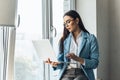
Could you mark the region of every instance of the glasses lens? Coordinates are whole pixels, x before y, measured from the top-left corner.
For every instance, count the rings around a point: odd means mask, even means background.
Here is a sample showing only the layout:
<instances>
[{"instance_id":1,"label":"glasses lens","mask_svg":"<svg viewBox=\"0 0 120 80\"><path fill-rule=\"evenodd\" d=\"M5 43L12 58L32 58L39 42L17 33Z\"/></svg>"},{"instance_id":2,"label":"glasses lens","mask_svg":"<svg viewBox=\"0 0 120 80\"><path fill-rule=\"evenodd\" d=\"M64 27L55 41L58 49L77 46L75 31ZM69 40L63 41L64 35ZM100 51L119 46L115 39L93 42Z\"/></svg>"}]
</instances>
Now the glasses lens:
<instances>
[{"instance_id":1,"label":"glasses lens","mask_svg":"<svg viewBox=\"0 0 120 80\"><path fill-rule=\"evenodd\" d=\"M67 19L66 24L68 24L73 20L68 20Z\"/></svg>"},{"instance_id":2,"label":"glasses lens","mask_svg":"<svg viewBox=\"0 0 120 80\"><path fill-rule=\"evenodd\" d=\"M74 20L67 20L66 23L63 24L64 26L65 27L71 24L69 23Z\"/></svg>"}]
</instances>

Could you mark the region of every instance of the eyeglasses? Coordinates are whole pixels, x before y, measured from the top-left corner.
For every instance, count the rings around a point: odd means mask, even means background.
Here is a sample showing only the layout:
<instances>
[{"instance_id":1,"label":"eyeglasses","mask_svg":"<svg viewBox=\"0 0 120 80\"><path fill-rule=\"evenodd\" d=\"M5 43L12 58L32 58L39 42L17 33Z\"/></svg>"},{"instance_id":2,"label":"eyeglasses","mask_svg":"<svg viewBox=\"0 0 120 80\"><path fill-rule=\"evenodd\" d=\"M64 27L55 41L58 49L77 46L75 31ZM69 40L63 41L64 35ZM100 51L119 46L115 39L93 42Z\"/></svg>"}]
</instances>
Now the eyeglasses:
<instances>
[{"instance_id":1,"label":"eyeglasses","mask_svg":"<svg viewBox=\"0 0 120 80\"><path fill-rule=\"evenodd\" d=\"M65 28L66 27L69 25L70 25L71 21L75 20L74 19L70 20L70 19L66 21L67 22L63 24Z\"/></svg>"}]
</instances>

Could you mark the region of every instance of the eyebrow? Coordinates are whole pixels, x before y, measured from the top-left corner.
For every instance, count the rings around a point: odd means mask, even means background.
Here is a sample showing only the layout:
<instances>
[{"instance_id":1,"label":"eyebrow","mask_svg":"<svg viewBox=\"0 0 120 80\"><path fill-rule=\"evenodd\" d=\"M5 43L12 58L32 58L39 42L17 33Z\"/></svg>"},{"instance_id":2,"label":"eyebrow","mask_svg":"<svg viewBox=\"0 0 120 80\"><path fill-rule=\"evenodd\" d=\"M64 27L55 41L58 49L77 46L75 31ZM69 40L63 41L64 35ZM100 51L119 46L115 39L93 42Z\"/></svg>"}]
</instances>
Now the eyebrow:
<instances>
[{"instance_id":1,"label":"eyebrow","mask_svg":"<svg viewBox=\"0 0 120 80\"><path fill-rule=\"evenodd\" d=\"M64 22L65 23L70 20L75 20L73 19L69 19Z\"/></svg>"}]
</instances>

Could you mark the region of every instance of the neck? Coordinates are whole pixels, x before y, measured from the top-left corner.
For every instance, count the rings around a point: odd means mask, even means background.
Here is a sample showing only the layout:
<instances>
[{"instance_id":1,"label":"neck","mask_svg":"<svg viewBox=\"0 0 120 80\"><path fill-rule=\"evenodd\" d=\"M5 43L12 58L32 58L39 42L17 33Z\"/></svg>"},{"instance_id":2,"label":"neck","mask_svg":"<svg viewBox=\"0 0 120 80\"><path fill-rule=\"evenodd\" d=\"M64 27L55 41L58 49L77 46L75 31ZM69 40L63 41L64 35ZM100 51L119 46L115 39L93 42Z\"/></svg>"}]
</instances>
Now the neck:
<instances>
[{"instance_id":1,"label":"neck","mask_svg":"<svg viewBox=\"0 0 120 80\"><path fill-rule=\"evenodd\" d=\"M76 38L81 31L82 30L78 29L74 32L73 33L74 38L76 41Z\"/></svg>"}]
</instances>

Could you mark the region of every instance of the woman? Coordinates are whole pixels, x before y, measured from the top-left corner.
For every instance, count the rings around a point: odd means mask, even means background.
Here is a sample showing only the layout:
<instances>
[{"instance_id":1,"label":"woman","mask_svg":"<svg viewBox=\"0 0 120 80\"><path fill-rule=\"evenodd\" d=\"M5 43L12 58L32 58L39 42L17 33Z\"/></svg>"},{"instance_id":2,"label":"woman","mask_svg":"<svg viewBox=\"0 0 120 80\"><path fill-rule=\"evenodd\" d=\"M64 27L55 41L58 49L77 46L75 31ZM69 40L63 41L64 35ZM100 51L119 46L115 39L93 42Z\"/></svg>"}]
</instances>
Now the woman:
<instances>
[{"instance_id":1,"label":"woman","mask_svg":"<svg viewBox=\"0 0 120 80\"><path fill-rule=\"evenodd\" d=\"M45 62L53 66L54 70L59 69L61 69L59 76L59 80L95 80L94 73L93 74L93 69L94 69L98 66L99 60L98 61L99 56L99 52L98 45L96 37L92 34L89 33L85 28L79 14L74 10L69 10L71 11L66 12L63 17L64 21L64 29L62 38L60 39L59 52L58 57L57 57L59 62L50 61L50 59L49 59Z\"/></svg>"}]
</instances>

